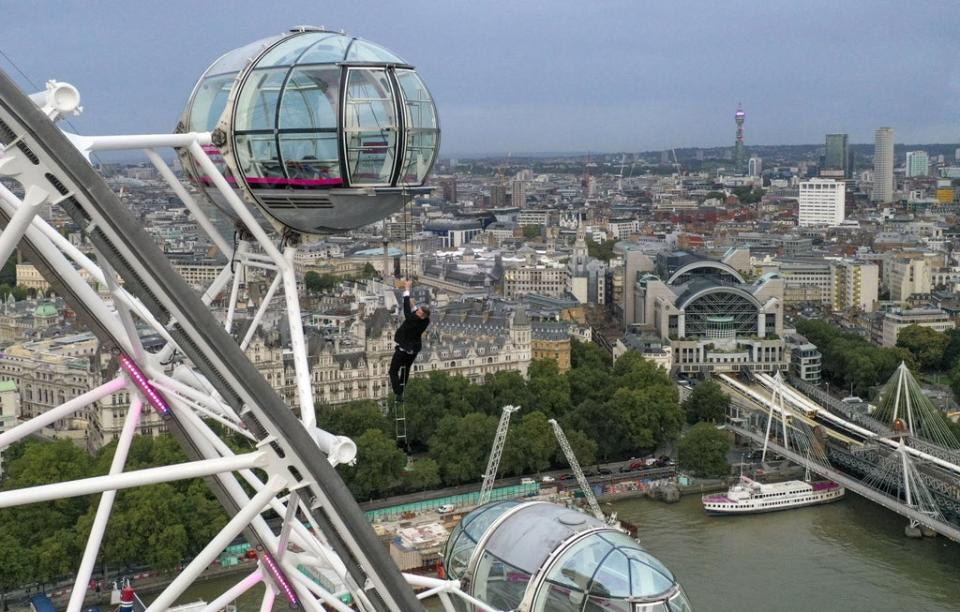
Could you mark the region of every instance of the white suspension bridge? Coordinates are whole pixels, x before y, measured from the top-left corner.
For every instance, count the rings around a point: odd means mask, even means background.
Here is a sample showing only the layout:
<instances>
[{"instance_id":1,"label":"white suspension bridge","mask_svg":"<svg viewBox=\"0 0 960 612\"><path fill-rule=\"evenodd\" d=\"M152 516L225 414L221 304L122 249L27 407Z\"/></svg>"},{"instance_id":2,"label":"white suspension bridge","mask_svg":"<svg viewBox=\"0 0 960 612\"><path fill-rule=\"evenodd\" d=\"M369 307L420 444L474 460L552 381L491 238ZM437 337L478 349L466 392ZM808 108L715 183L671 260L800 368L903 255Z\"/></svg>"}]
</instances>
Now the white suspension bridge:
<instances>
[{"instance_id":1,"label":"white suspension bridge","mask_svg":"<svg viewBox=\"0 0 960 612\"><path fill-rule=\"evenodd\" d=\"M944 418L923 394L906 365L901 364L881 392L879 406L872 415L820 392L820 404L784 381L780 374L751 373L747 383L727 374L719 374L718 379L733 401L735 409L726 428L762 447L764 457L771 451L907 518L911 535L921 527L960 543L960 451L960 445L944 422ZM804 385L806 392L815 393L816 387Z\"/></svg>"}]
</instances>

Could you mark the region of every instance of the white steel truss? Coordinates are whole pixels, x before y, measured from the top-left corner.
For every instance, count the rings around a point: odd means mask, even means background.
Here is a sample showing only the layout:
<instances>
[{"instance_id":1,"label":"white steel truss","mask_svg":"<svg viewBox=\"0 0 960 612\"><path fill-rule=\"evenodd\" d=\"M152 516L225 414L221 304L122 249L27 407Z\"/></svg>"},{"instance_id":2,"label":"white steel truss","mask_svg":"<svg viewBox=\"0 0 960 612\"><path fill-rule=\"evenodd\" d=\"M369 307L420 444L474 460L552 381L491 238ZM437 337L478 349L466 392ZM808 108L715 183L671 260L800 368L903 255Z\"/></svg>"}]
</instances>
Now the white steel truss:
<instances>
[{"instance_id":1,"label":"white steel truss","mask_svg":"<svg viewBox=\"0 0 960 612\"><path fill-rule=\"evenodd\" d=\"M336 592L350 592L357 610L420 610L420 599L437 596L446 611L453 611L452 595L485 612L494 610L463 592L458 582L399 573L332 466L353 461L357 452L352 440L318 429L295 275L296 236L285 236L280 247L224 179L202 147L211 143L210 134L198 133L135 136L67 137L50 120L78 108L79 96L69 85L55 84L34 104L0 71L0 176L16 181L23 189L23 199L0 184L0 256L21 248L121 365L121 375L0 435L0 449L119 391L129 392L132 401L107 475L0 492L0 507L102 493L76 574L68 611L80 610L118 490L187 478L204 477L231 518L147 609L165 610L235 538L241 535L258 548L258 568L206 606L214 611L260 582L267 585L262 608L268 610L278 596L307 610L351 610L336 595L301 573L300 566L319 568L337 578ZM201 296L193 293L84 157L94 151L140 148L229 262ZM289 324L299 420L243 354L282 286L283 314ZM185 150L205 170L244 229L243 239L233 248L155 150L164 146ZM127 454L144 410L156 411L190 458L187 463L132 471L125 469ZM239 277L247 267L275 274L248 330L239 344L227 334L233 322ZM97 264L36 214L41 205L60 206L71 216L97 251ZM210 423L240 434L252 443L250 452L235 454ZM227 289L232 297L225 330L210 313L208 306ZM148 353L140 343L141 329L147 329L167 342L158 353ZM92 288L81 275L81 269L107 288L105 297ZM65 104L52 104L56 93ZM267 514L283 519L267 522Z\"/></svg>"}]
</instances>

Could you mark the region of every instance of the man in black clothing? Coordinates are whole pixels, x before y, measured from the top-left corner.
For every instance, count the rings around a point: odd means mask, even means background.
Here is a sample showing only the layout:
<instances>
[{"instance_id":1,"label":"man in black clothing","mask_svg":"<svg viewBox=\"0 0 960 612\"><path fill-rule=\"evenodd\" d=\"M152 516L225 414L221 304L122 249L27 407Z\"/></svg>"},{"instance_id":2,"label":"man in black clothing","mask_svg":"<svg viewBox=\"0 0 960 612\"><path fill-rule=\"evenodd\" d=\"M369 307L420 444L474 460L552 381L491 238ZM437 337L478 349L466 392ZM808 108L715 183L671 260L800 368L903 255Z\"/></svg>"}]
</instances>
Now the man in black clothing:
<instances>
[{"instance_id":1,"label":"man in black clothing","mask_svg":"<svg viewBox=\"0 0 960 612\"><path fill-rule=\"evenodd\" d=\"M398 400L401 399L409 374L417 355L422 348L421 337L428 326L430 313L429 309L419 305L414 310L410 292L413 282L407 279L403 296L403 310L405 319L395 333L394 339L396 346L389 370L389 375L392 389Z\"/></svg>"}]
</instances>

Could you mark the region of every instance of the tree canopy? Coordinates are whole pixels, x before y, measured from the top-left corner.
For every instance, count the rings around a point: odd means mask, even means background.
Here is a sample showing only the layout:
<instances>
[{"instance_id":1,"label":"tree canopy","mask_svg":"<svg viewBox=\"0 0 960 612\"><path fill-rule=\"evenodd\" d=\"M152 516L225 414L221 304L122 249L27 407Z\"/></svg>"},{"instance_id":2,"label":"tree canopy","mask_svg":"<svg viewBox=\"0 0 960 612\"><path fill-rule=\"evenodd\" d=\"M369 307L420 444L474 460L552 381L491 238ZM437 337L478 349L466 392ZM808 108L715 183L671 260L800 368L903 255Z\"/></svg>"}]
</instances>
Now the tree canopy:
<instances>
[{"instance_id":1,"label":"tree canopy","mask_svg":"<svg viewBox=\"0 0 960 612\"><path fill-rule=\"evenodd\" d=\"M886 381L902 361L906 361L909 367L916 364L911 352L901 347L878 347L858 335L846 332L831 324L820 320L802 320L797 322L797 331L817 346L822 355L822 376L832 384L851 391L855 396L868 397L872 388Z\"/></svg>"},{"instance_id":2,"label":"tree canopy","mask_svg":"<svg viewBox=\"0 0 960 612\"><path fill-rule=\"evenodd\" d=\"M328 274L320 274L314 271L307 271L304 276L304 285L309 292L318 293L335 289L339 281L338 277Z\"/></svg>"},{"instance_id":3,"label":"tree canopy","mask_svg":"<svg viewBox=\"0 0 960 612\"><path fill-rule=\"evenodd\" d=\"M909 351L920 368L924 370L930 370L940 368L943 364L945 352L950 340L946 334L921 325L910 325L903 328L899 331L896 345Z\"/></svg>"},{"instance_id":4,"label":"tree canopy","mask_svg":"<svg viewBox=\"0 0 960 612\"><path fill-rule=\"evenodd\" d=\"M616 240L608 240L598 243L588 237L586 243L589 256L608 262L614 257L613 248L616 243Z\"/></svg>"},{"instance_id":5,"label":"tree canopy","mask_svg":"<svg viewBox=\"0 0 960 612\"><path fill-rule=\"evenodd\" d=\"M680 442L678 449L678 458L680 467L697 477L718 477L727 475L729 471L729 464L727 458L730 448L730 441L727 433L718 429L710 423L699 423L691 428Z\"/></svg>"},{"instance_id":6,"label":"tree canopy","mask_svg":"<svg viewBox=\"0 0 960 612\"><path fill-rule=\"evenodd\" d=\"M693 389L682 405L688 423L693 424L700 422L708 422L717 423L722 422L726 415L730 404L730 398L723 391L719 383L711 379L698 383Z\"/></svg>"},{"instance_id":7,"label":"tree canopy","mask_svg":"<svg viewBox=\"0 0 960 612\"><path fill-rule=\"evenodd\" d=\"M191 479L119 491L116 497L98 562L114 567L143 562L161 570L172 568L199 551L226 524L227 516L201 479ZM96 511L98 496L84 496L0 510L0 544L5 552L0 562L0 589L6 589L30 581L49 582L76 570ZM116 448L115 442L91 456L68 440L49 442L27 440L13 445L5 451L5 478L1 489L9 490L106 474ZM173 438L138 436L133 440L126 465L130 470L182 462L187 459Z\"/></svg>"}]
</instances>

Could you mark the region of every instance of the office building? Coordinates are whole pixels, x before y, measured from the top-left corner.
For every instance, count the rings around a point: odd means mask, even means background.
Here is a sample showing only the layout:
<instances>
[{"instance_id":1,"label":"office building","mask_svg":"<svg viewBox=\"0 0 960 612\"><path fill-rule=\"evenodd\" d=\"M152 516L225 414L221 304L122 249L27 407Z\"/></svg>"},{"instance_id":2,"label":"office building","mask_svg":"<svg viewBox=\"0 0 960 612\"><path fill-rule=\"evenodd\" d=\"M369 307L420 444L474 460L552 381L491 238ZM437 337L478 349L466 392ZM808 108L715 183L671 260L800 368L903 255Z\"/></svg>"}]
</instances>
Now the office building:
<instances>
[{"instance_id":1,"label":"office building","mask_svg":"<svg viewBox=\"0 0 960 612\"><path fill-rule=\"evenodd\" d=\"M929 162L928 154L924 151L911 151L906 153L906 177L923 177L928 176Z\"/></svg>"},{"instance_id":2,"label":"office building","mask_svg":"<svg viewBox=\"0 0 960 612\"><path fill-rule=\"evenodd\" d=\"M815 178L807 181L800 183L798 225L802 227L815 226L839 226L845 218L845 183L830 179Z\"/></svg>"},{"instance_id":3,"label":"office building","mask_svg":"<svg viewBox=\"0 0 960 612\"><path fill-rule=\"evenodd\" d=\"M899 333L903 328L913 325L929 328L939 332L944 332L955 328L955 323L945 311L933 308L913 309L888 312L884 315L882 323L882 345L888 347L896 346Z\"/></svg>"},{"instance_id":4,"label":"office building","mask_svg":"<svg viewBox=\"0 0 960 612\"><path fill-rule=\"evenodd\" d=\"M457 179L452 177L448 178L444 178L439 181L441 187L444 200L451 203L455 203L458 202Z\"/></svg>"},{"instance_id":5,"label":"office building","mask_svg":"<svg viewBox=\"0 0 960 612\"><path fill-rule=\"evenodd\" d=\"M874 182L871 200L875 202L884 203L892 202L894 198L894 128L884 127L876 130L875 135L874 164Z\"/></svg>"},{"instance_id":6,"label":"office building","mask_svg":"<svg viewBox=\"0 0 960 612\"><path fill-rule=\"evenodd\" d=\"M852 173L848 135L844 134L826 134L824 165L821 170L821 176L836 178L850 178Z\"/></svg>"},{"instance_id":7,"label":"office building","mask_svg":"<svg viewBox=\"0 0 960 612\"><path fill-rule=\"evenodd\" d=\"M507 206L507 199L506 197L507 191L505 186L501 184L490 185L490 208L501 208Z\"/></svg>"},{"instance_id":8,"label":"office building","mask_svg":"<svg viewBox=\"0 0 960 612\"><path fill-rule=\"evenodd\" d=\"M850 259L842 259L831 262L832 296L832 305L834 311L855 310L865 312L872 312L875 308L879 293L879 267L874 263Z\"/></svg>"},{"instance_id":9,"label":"office building","mask_svg":"<svg viewBox=\"0 0 960 612\"><path fill-rule=\"evenodd\" d=\"M786 338L786 347L790 362L790 372L792 376L811 384L819 384L821 380L821 374L822 356L818 349L803 336L798 334L789 334Z\"/></svg>"},{"instance_id":10,"label":"office building","mask_svg":"<svg viewBox=\"0 0 960 612\"><path fill-rule=\"evenodd\" d=\"M503 292L505 297L509 299L515 299L528 294L534 294L552 297L559 297L565 294L567 284L565 268L558 261L533 264L525 264L505 269L503 279Z\"/></svg>"},{"instance_id":11,"label":"office building","mask_svg":"<svg viewBox=\"0 0 960 612\"><path fill-rule=\"evenodd\" d=\"M776 269L784 283L784 303L789 305L816 304L824 306L830 306L832 298L832 275L830 263L822 258L785 258L780 260Z\"/></svg>"},{"instance_id":12,"label":"office building","mask_svg":"<svg viewBox=\"0 0 960 612\"><path fill-rule=\"evenodd\" d=\"M516 208L525 208L526 204L526 181L513 181L512 186L512 206Z\"/></svg>"}]
</instances>

